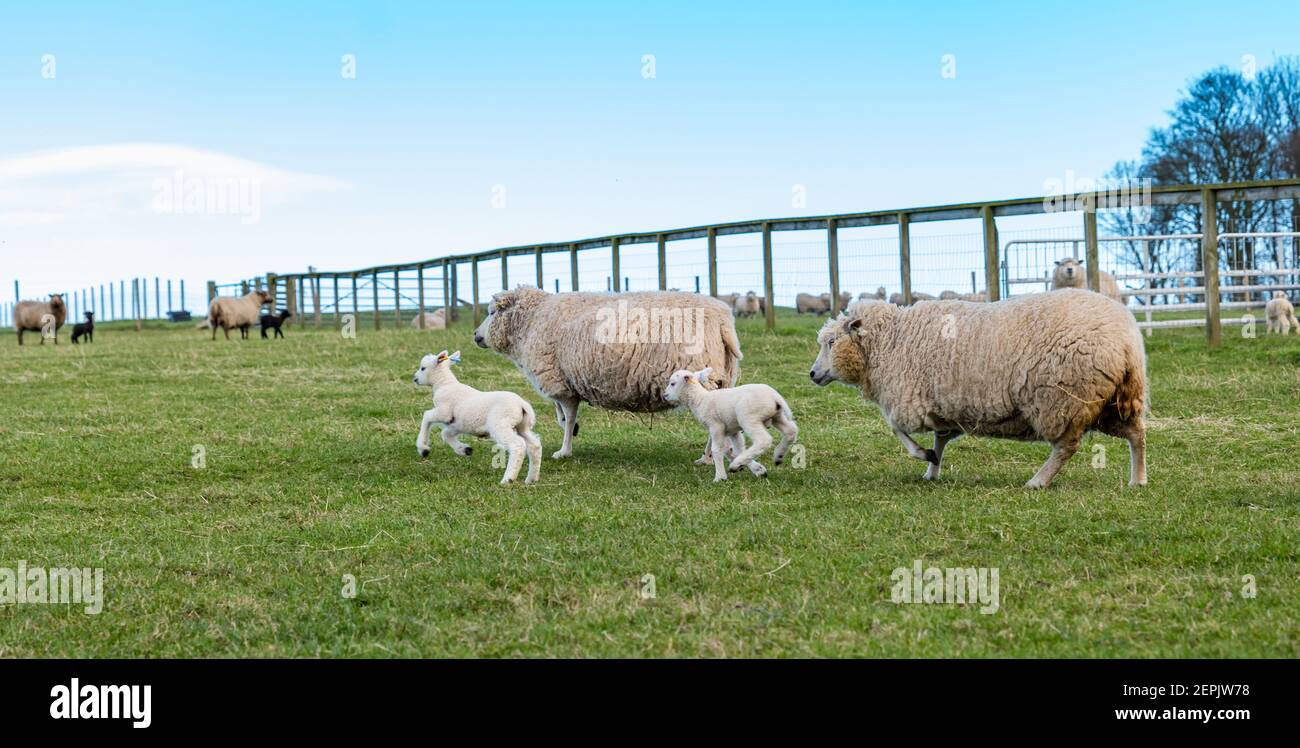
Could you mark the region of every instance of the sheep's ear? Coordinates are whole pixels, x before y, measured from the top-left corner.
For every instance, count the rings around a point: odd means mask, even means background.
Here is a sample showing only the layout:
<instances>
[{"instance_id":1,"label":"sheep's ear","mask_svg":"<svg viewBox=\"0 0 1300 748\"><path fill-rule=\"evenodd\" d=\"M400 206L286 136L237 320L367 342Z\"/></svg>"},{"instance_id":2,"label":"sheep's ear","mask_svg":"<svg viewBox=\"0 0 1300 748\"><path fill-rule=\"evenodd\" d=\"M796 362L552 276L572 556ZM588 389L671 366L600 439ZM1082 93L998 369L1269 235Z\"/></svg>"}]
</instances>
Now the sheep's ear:
<instances>
[{"instance_id":1,"label":"sheep's ear","mask_svg":"<svg viewBox=\"0 0 1300 748\"><path fill-rule=\"evenodd\" d=\"M510 307L515 302L515 294L512 292L504 292L498 294L493 297L493 308L499 312Z\"/></svg>"},{"instance_id":2,"label":"sheep's ear","mask_svg":"<svg viewBox=\"0 0 1300 748\"><path fill-rule=\"evenodd\" d=\"M451 363L456 364L460 363L461 359L461 353L458 349L447 358Z\"/></svg>"},{"instance_id":3,"label":"sheep's ear","mask_svg":"<svg viewBox=\"0 0 1300 748\"><path fill-rule=\"evenodd\" d=\"M707 367L695 373L696 377L701 384L708 382L713 370L711 367Z\"/></svg>"},{"instance_id":4,"label":"sheep's ear","mask_svg":"<svg viewBox=\"0 0 1300 748\"><path fill-rule=\"evenodd\" d=\"M850 322L848 326L850 332L859 334L862 332L862 328L863 318L856 318Z\"/></svg>"}]
</instances>

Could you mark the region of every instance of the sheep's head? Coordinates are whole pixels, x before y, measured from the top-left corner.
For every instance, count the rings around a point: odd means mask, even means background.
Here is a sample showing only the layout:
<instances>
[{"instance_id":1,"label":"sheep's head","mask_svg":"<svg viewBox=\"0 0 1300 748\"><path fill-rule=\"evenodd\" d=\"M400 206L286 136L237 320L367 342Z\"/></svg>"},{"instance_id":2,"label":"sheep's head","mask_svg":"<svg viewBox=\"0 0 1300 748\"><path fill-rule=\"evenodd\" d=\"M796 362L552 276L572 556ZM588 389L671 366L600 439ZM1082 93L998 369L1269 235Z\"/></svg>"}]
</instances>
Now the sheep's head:
<instances>
[{"instance_id":1,"label":"sheep's head","mask_svg":"<svg viewBox=\"0 0 1300 748\"><path fill-rule=\"evenodd\" d=\"M1278 290L1273 292L1273 298L1278 299L1285 299L1287 294L1283 291Z\"/></svg>"},{"instance_id":2,"label":"sheep's head","mask_svg":"<svg viewBox=\"0 0 1300 748\"><path fill-rule=\"evenodd\" d=\"M268 291L261 289L256 289L250 293L249 296L259 303L259 306L267 305L272 303L273 299L271 295Z\"/></svg>"},{"instance_id":3,"label":"sheep's head","mask_svg":"<svg viewBox=\"0 0 1300 748\"><path fill-rule=\"evenodd\" d=\"M885 320L896 308L889 304L874 300L856 302L847 311L825 323L818 335L819 352L810 372L810 379L819 386L824 386L833 380L865 387L869 386L867 356L871 342Z\"/></svg>"},{"instance_id":4,"label":"sheep's head","mask_svg":"<svg viewBox=\"0 0 1300 748\"><path fill-rule=\"evenodd\" d=\"M1057 261L1053 276L1053 288L1081 288L1086 287L1086 278L1083 266L1076 258L1067 258Z\"/></svg>"},{"instance_id":5,"label":"sheep's head","mask_svg":"<svg viewBox=\"0 0 1300 748\"><path fill-rule=\"evenodd\" d=\"M438 354L428 354L423 357L413 379L414 384L422 386L430 386L434 383L432 378L436 372L447 369L450 365L461 362L460 350L450 354L445 349Z\"/></svg>"},{"instance_id":6,"label":"sheep's head","mask_svg":"<svg viewBox=\"0 0 1300 748\"><path fill-rule=\"evenodd\" d=\"M520 286L513 290L500 292L494 295L489 305L487 316L474 333L474 341L480 348L489 348L498 352L508 354L521 337L522 330L526 327L534 307L549 295L537 288L528 286Z\"/></svg>"},{"instance_id":7,"label":"sheep's head","mask_svg":"<svg viewBox=\"0 0 1300 748\"><path fill-rule=\"evenodd\" d=\"M61 294L51 294L48 304L53 313L57 313L66 308Z\"/></svg>"},{"instance_id":8,"label":"sheep's head","mask_svg":"<svg viewBox=\"0 0 1300 748\"><path fill-rule=\"evenodd\" d=\"M713 370L710 366L699 371L679 370L671 375L664 393L664 399L672 403L679 403L683 388L693 384L703 385L708 382Z\"/></svg>"}]
</instances>

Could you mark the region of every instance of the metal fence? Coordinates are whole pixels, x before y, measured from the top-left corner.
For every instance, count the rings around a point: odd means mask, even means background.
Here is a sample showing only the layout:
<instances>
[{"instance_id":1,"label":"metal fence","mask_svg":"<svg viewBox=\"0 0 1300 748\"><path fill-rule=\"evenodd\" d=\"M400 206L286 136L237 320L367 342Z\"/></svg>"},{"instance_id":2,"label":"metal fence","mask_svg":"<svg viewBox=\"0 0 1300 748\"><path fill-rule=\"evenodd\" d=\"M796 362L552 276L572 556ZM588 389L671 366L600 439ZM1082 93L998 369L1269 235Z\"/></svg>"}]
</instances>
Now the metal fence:
<instances>
[{"instance_id":1,"label":"metal fence","mask_svg":"<svg viewBox=\"0 0 1300 748\"><path fill-rule=\"evenodd\" d=\"M86 312L93 312L97 322L130 321L138 322L155 319L170 319L176 314L191 312L196 308L190 304L197 304L206 312L206 304L198 295L188 296L196 291L192 285L188 291L185 280L155 277L124 279L71 290L56 291L63 297L67 310L67 320L80 321ZM0 328L13 327L14 306L22 297L21 284L14 281L14 301L0 304Z\"/></svg>"}]
</instances>

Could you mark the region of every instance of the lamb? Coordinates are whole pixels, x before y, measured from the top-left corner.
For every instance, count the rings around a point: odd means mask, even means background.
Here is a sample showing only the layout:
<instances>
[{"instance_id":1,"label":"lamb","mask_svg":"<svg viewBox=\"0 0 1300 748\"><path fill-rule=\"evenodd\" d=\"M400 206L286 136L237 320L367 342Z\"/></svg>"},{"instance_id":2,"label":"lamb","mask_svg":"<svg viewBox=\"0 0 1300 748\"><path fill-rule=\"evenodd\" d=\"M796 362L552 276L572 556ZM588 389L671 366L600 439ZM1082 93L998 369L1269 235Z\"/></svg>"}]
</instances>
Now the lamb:
<instances>
[{"instance_id":1,"label":"lamb","mask_svg":"<svg viewBox=\"0 0 1300 748\"><path fill-rule=\"evenodd\" d=\"M1030 488L1045 488L1078 448L1082 435L1090 429L1128 440L1130 449L1130 486L1146 485L1144 413L1147 401L1146 361L1143 339L1130 312L1099 295L1075 288L984 304L942 300L906 308L860 301L838 318L827 321L818 336L820 350L809 376L820 387L834 380L859 386L865 399L875 402L910 456L930 462L924 478L938 479L945 445L962 434L1051 442L1051 456L1026 485ZM919 431L935 431L934 449L922 449L909 434Z\"/></svg>"},{"instance_id":2,"label":"lamb","mask_svg":"<svg viewBox=\"0 0 1300 748\"><path fill-rule=\"evenodd\" d=\"M1053 274L1052 285L1053 290L1065 288L1074 288L1087 289L1086 269L1076 258L1066 258L1056 262ZM1099 271L1099 293L1122 304L1126 303L1113 276L1105 271Z\"/></svg>"},{"instance_id":3,"label":"lamb","mask_svg":"<svg viewBox=\"0 0 1300 748\"><path fill-rule=\"evenodd\" d=\"M292 316L292 312L287 309L281 309L279 314L263 314L260 318L260 328L261 338L268 339L267 330L272 329L276 338L284 338L281 327L287 319Z\"/></svg>"},{"instance_id":4,"label":"lamb","mask_svg":"<svg viewBox=\"0 0 1300 748\"><path fill-rule=\"evenodd\" d=\"M704 386L712 374L712 369L707 367L699 371L677 370L669 379L663 398L670 402L681 404L689 408L698 421L708 428L711 460L715 468L714 482L726 480L728 470L735 472L746 466L756 476L766 476L766 468L754 459L771 447L772 439L767 429L776 426L782 437L774 452L775 464L780 465L791 445L797 440L798 428L788 404L776 390L766 384L750 384L723 389L707 390ZM724 446L729 444L735 455L730 467L725 467ZM748 435L752 441L751 447L745 448L744 435Z\"/></svg>"},{"instance_id":5,"label":"lamb","mask_svg":"<svg viewBox=\"0 0 1300 748\"><path fill-rule=\"evenodd\" d=\"M1296 333L1300 335L1300 324L1297 320L1293 305L1287 298L1285 292L1279 290L1273 292L1273 298L1266 303L1267 329L1268 333L1278 332L1286 336L1294 325Z\"/></svg>"},{"instance_id":6,"label":"lamb","mask_svg":"<svg viewBox=\"0 0 1300 748\"><path fill-rule=\"evenodd\" d=\"M229 329L238 328L241 334L241 339L247 339L249 328L260 320L261 307L274 301L269 293L261 289L256 289L241 297L216 297L211 302L207 319L208 326L212 332L213 341L218 327L222 329L227 340L229 340Z\"/></svg>"},{"instance_id":7,"label":"lamb","mask_svg":"<svg viewBox=\"0 0 1300 748\"><path fill-rule=\"evenodd\" d=\"M57 346L57 331L66 322L67 308L60 294L51 294L48 302L30 301L20 301L13 308L12 315L18 338L18 345L23 346L24 331L41 332L41 344L43 345L46 337L51 337Z\"/></svg>"},{"instance_id":8,"label":"lamb","mask_svg":"<svg viewBox=\"0 0 1300 748\"><path fill-rule=\"evenodd\" d=\"M829 313L831 308L831 301L829 293L818 296L806 293L799 293L796 297L796 310L798 314L810 313L820 315Z\"/></svg>"},{"instance_id":9,"label":"lamb","mask_svg":"<svg viewBox=\"0 0 1300 748\"><path fill-rule=\"evenodd\" d=\"M752 290L745 295L737 298L734 304L734 309L736 317L754 317L760 313L760 305L758 296Z\"/></svg>"},{"instance_id":10,"label":"lamb","mask_svg":"<svg viewBox=\"0 0 1300 748\"><path fill-rule=\"evenodd\" d=\"M83 313L87 321L74 325L71 339L73 344L78 344L79 337L85 337L89 343L93 343L94 319L94 311L87 311Z\"/></svg>"},{"instance_id":11,"label":"lamb","mask_svg":"<svg viewBox=\"0 0 1300 748\"><path fill-rule=\"evenodd\" d=\"M473 449L459 440L460 434L492 438L498 447L508 451L508 461L501 485L509 484L517 479L526 451L530 467L524 482L531 485L539 479L542 443L533 430L536 420L533 408L519 395L506 391L483 392L459 382L450 367L460 361L460 351L450 354L445 349L436 356L431 354L423 357L413 380L416 385L432 387L433 408L425 412L417 439L417 450L422 458L429 456L429 430L434 423L442 424L441 439L459 455L468 457Z\"/></svg>"},{"instance_id":12,"label":"lamb","mask_svg":"<svg viewBox=\"0 0 1300 748\"><path fill-rule=\"evenodd\" d=\"M432 312L425 312L418 314L412 319L411 328L417 330L421 329L430 330L446 330L446 309L440 308ZM421 328L421 319L423 319L423 328Z\"/></svg>"},{"instance_id":13,"label":"lamb","mask_svg":"<svg viewBox=\"0 0 1300 748\"><path fill-rule=\"evenodd\" d=\"M725 303L704 295L683 292L583 293L550 294L534 287L523 286L494 295L488 315L473 335L476 345L497 351L511 360L537 391L555 404L557 421L564 430L563 444L553 457L558 459L572 455L572 441L578 430L578 407L584 401L602 408L635 412L660 412L674 406L663 398L662 378L666 373L685 368L696 370L711 366L720 376L716 386L732 386L737 379L742 356L730 309Z\"/></svg>"}]
</instances>

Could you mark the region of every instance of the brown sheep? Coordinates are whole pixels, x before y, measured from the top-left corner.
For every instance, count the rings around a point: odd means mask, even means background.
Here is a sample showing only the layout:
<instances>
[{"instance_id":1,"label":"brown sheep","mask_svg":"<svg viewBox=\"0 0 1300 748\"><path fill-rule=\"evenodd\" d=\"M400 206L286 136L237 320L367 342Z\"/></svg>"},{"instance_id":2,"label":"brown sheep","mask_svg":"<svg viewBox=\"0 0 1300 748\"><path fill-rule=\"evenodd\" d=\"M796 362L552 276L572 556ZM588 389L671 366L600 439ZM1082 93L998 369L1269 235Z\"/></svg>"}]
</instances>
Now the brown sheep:
<instances>
[{"instance_id":1,"label":"brown sheep","mask_svg":"<svg viewBox=\"0 0 1300 748\"><path fill-rule=\"evenodd\" d=\"M222 329L228 341L230 328L239 328L242 339L247 339L249 328L260 321L262 306L272 303L272 296L264 290L256 289L241 297L215 297L210 304L207 322L212 332L213 341L218 327Z\"/></svg>"},{"instance_id":2,"label":"brown sheep","mask_svg":"<svg viewBox=\"0 0 1300 748\"><path fill-rule=\"evenodd\" d=\"M23 345L24 331L32 331L41 333L41 345L47 337L51 337L57 346L57 331L66 321L67 309L60 294L51 294L48 302L30 301L21 301L13 308L13 317L19 345Z\"/></svg>"}]
</instances>

